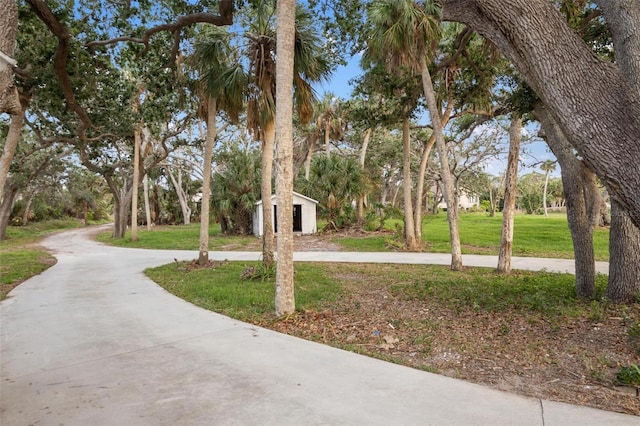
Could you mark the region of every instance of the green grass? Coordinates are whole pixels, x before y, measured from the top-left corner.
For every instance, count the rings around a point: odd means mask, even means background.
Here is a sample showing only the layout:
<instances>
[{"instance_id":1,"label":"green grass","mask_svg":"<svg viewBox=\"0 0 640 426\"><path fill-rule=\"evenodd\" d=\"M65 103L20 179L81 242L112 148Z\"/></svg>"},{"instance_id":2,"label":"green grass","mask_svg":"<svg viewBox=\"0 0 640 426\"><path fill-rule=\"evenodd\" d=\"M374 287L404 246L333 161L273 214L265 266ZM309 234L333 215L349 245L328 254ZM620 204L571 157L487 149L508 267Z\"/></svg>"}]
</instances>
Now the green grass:
<instances>
[{"instance_id":1,"label":"green grass","mask_svg":"<svg viewBox=\"0 0 640 426\"><path fill-rule=\"evenodd\" d=\"M180 225L155 227L150 231L143 229L138 229L138 240L132 243L130 231L129 230L123 239L115 239L111 237L111 231L101 233L97 235L97 240L110 245L129 248L163 249L182 250L198 250L199 246L199 241L200 223L196 223L188 225ZM220 230L220 226L216 224L211 224L209 232L210 236L209 243L210 250L243 250L250 244L254 243L258 240L252 236L231 236L223 235Z\"/></svg>"},{"instance_id":2,"label":"green grass","mask_svg":"<svg viewBox=\"0 0 640 426\"><path fill-rule=\"evenodd\" d=\"M273 279L263 281L242 279L241 275L247 266L255 266L257 262L224 262L214 269L190 269L187 263L175 263L145 270L146 274L168 291L198 306L246 321L253 321L260 317L272 317L275 310L275 287ZM326 273L321 265L295 263L296 295L297 309L311 309L324 302L330 302L340 295L340 284Z\"/></svg>"},{"instance_id":3,"label":"green grass","mask_svg":"<svg viewBox=\"0 0 640 426\"><path fill-rule=\"evenodd\" d=\"M55 258L47 253L44 249L34 246L37 242L47 235L61 230L82 227L83 223L74 219L63 219L34 223L24 226L10 226L7 231L6 239L0 242L0 300L4 299L8 293L21 282L47 269L55 263Z\"/></svg>"},{"instance_id":4,"label":"green grass","mask_svg":"<svg viewBox=\"0 0 640 426\"><path fill-rule=\"evenodd\" d=\"M505 276L484 268L468 268L462 272L451 271L448 267L433 265L406 265L384 264L377 265L349 264L332 264L297 262L295 266L296 304L298 310L329 308L333 300L355 283L339 278L346 276L359 276L358 285L376 282L384 282L393 297L406 300L422 300L439 303L457 311L472 309L477 312L499 313L511 310L540 314L551 319L561 316L592 316L595 309L600 310L601 301L583 302L576 299L574 276L566 274L521 271ZM147 275L171 293L201 307L228 315L241 320L260 322L273 316L274 308L274 280L261 281L240 279L244 268L255 263L237 262L226 262L214 269L189 269L186 263L171 264L145 270ZM606 277L601 275L597 279L598 300L605 293Z\"/></svg>"},{"instance_id":5,"label":"green grass","mask_svg":"<svg viewBox=\"0 0 640 426\"><path fill-rule=\"evenodd\" d=\"M552 214L548 217L521 214L515 216L513 256L565 258L573 258L573 245L565 214ZM483 213L460 214L459 224L462 252L466 254L498 254L501 230L502 215L490 217ZM434 216L426 216L423 222L423 239L426 251L446 253L450 251L449 240L449 231L445 212ZM332 242L342 245L346 250L361 251L387 251L389 239L394 238L392 234L367 237L347 238L335 237ZM594 234L594 248L597 260L608 261L608 243L609 233L608 229L595 229ZM396 223L389 223L387 228L392 230Z\"/></svg>"}]
</instances>

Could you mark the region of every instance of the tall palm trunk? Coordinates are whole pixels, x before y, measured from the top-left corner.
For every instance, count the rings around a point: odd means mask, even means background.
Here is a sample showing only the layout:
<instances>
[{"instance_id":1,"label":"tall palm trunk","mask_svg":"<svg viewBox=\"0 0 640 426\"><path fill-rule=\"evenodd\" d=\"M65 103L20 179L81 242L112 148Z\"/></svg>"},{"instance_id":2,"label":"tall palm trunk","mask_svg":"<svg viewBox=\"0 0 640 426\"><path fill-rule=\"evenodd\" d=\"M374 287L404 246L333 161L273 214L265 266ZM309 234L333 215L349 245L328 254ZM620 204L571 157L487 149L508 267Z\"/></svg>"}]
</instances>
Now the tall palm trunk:
<instances>
[{"instance_id":1,"label":"tall palm trunk","mask_svg":"<svg viewBox=\"0 0 640 426\"><path fill-rule=\"evenodd\" d=\"M418 248L415 232L414 220L413 216L412 195L411 162L410 125L409 118L405 117L403 120L402 134L403 142L403 186L404 204L405 246L409 251L416 251Z\"/></svg>"},{"instance_id":2,"label":"tall palm trunk","mask_svg":"<svg viewBox=\"0 0 640 426\"><path fill-rule=\"evenodd\" d=\"M272 177L276 124L273 120L264 123L262 154L262 161L261 192L263 215L263 263L265 267L270 268L274 265L275 238L274 234L273 215L273 207L271 199L272 193Z\"/></svg>"},{"instance_id":3,"label":"tall palm trunk","mask_svg":"<svg viewBox=\"0 0 640 426\"><path fill-rule=\"evenodd\" d=\"M360 152L359 163L363 171L365 165L366 155L371 136L372 130L371 128L367 128L363 135L363 143ZM364 215L365 199L368 194L364 194L358 197L357 212L357 221L361 227L364 223Z\"/></svg>"},{"instance_id":4,"label":"tall palm trunk","mask_svg":"<svg viewBox=\"0 0 640 426\"><path fill-rule=\"evenodd\" d=\"M209 258L209 234L210 212L211 180L213 149L216 137L216 123L217 105L215 97L207 97L207 134L204 153L203 176L200 223L199 248L199 254L198 263L202 266L208 264Z\"/></svg>"},{"instance_id":5,"label":"tall palm trunk","mask_svg":"<svg viewBox=\"0 0 640 426\"><path fill-rule=\"evenodd\" d=\"M501 238L498 260L497 271L508 274L511 272L511 258L513 242L514 221L516 197L517 175L521 136L522 124L522 118L513 112L509 132L510 141L505 184L504 202L502 223Z\"/></svg>"},{"instance_id":6,"label":"tall palm trunk","mask_svg":"<svg viewBox=\"0 0 640 426\"><path fill-rule=\"evenodd\" d=\"M145 213L146 227L147 231L151 231L151 213L150 209L149 188L149 178L146 173L143 177L143 185L144 203Z\"/></svg>"},{"instance_id":7,"label":"tall palm trunk","mask_svg":"<svg viewBox=\"0 0 640 426\"><path fill-rule=\"evenodd\" d=\"M275 307L277 316L290 315L295 311L293 249L293 119L292 115L293 107L292 97L295 23L295 0L278 0L277 5L277 43L278 61L276 65L277 82L276 87L276 113L278 148L277 165L277 184L278 220L279 225L277 245L278 251L278 260L276 272L276 284Z\"/></svg>"},{"instance_id":8,"label":"tall palm trunk","mask_svg":"<svg viewBox=\"0 0 640 426\"><path fill-rule=\"evenodd\" d=\"M443 191L447 207L447 216L450 233L451 255L452 255L451 266L452 270L462 270L462 259L461 248L458 225L458 211L455 194L455 189L451 172L449 165L447 147L444 139L443 128L439 109L437 105L432 79L426 63L426 58L423 58L421 65L421 74L424 92L427 103L436 140L436 145L440 159L442 183L443 183Z\"/></svg>"}]
</instances>

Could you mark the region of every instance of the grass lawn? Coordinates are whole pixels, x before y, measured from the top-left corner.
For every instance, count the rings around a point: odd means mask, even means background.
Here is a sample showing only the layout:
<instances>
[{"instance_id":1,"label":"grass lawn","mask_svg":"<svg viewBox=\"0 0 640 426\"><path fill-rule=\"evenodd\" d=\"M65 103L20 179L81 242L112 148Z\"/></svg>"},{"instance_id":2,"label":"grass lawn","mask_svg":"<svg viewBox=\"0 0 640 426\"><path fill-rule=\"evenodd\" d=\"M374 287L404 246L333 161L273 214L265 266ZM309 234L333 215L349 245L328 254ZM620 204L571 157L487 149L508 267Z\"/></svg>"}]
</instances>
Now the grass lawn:
<instances>
[{"instance_id":1,"label":"grass lawn","mask_svg":"<svg viewBox=\"0 0 640 426\"><path fill-rule=\"evenodd\" d=\"M537 215L528 215L520 214L515 217L513 256L565 258L573 258L573 245L565 214L552 214L548 217ZM500 240L502 216L489 217L484 213L462 213L460 217L459 227L463 254L498 254ZM423 222L423 238L426 252L450 252L448 226L445 212L434 216L426 216ZM335 236L332 241L351 251L387 251L391 234L383 235L348 237ZM608 261L608 243L609 233L608 229L595 229L594 234L594 248L597 260ZM387 228L393 229L397 221L388 221Z\"/></svg>"},{"instance_id":2,"label":"grass lawn","mask_svg":"<svg viewBox=\"0 0 640 426\"><path fill-rule=\"evenodd\" d=\"M76 228L83 226L83 222L73 219L64 219L35 223L22 227L9 227L7 231L7 238L0 242L0 300L4 299L8 293L17 285L27 279L44 271L55 263L55 258L35 244L46 235L60 230Z\"/></svg>"},{"instance_id":3,"label":"grass lawn","mask_svg":"<svg viewBox=\"0 0 640 426\"><path fill-rule=\"evenodd\" d=\"M150 232L143 228L138 228L138 240L132 243L130 231L127 231L124 239L115 239L111 237L111 231L101 233L97 235L97 240L107 244L121 247L130 248L165 249L178 250L198 250L199 244L200 223L194 223L189 225L154 226ZM209 245L209 250L244 250L251 245L255 246L258 239L253 236L228 236L221 233L219 224L211 224L209 231L210 236Z\"/></svg>"}]
</instances>

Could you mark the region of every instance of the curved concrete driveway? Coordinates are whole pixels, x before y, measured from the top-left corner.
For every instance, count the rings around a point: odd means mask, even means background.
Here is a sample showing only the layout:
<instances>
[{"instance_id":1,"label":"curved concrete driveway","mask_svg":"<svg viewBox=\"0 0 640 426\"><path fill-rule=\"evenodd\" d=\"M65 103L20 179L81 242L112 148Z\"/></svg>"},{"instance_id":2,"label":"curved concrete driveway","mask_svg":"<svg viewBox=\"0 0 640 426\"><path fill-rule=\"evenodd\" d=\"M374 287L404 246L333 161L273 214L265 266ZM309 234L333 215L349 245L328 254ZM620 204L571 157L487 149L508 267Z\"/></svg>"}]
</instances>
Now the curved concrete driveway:
<instances>
[{"instance_id":1,"label":"curved concrete driveway","mask_svg":"<svg viewBox=\"0 0 640 426\"><path fill-rule=\"evenodd\" d=\"M43 243L56 253L58 264L16 288L0 306L1 342L0 425L348 425L471 425L639 425L640 418L507 394L469 383L380 361L262 329L196 307L162 290L142 274L142 268L195 257L197 252L154 251L110 248L88 240L85 229L57 234ZM347 253L299 253L297 258L330 260L330 255L341 261L358 259ZM256 258L257 253L212 253L212 257L240 259ZM372 262L379 254L359 254ZM379 255L382 261L394 261L388 253ZM414 257L423 260L428 256L421 254Z\"/></svg>"}]
</instances>

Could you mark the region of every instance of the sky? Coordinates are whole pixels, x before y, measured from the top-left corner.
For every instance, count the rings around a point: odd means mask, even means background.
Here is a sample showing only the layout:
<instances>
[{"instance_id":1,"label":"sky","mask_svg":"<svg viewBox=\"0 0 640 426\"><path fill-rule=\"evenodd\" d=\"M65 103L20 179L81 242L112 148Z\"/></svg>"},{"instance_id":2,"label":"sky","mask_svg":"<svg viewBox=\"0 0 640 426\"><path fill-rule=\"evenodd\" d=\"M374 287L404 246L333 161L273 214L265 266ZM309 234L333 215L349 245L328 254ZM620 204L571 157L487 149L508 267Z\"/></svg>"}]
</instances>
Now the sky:
<instances>
[{"instance_id":1,"label":"sky","mask_svg":"<svg viewBox=\"0 0 640 426\"><path fill-rule=\"evenodd\" d=\"M538 123L528 123L523 130L523 141L521 152L519 170L519 175L535 172L543 173L539 166L534 166L546 160L555 160L555 156L550 151L545 142L537 138L538 127ZM354 56L343 66L339 66L333 74L328 82L320 85L316 88L319 98L323 97L325 93L331 93L343 99L349 99L353 88L349 85L349 81L359 76L363 72L359 65L360 57ZM502 157L488 162L485 166L485 172L496 176L502 174L506 169L506 153ZM427 112L423 116L418 119L419 124L429 124L429 117ZM559 166L550 174L554 177L560 177Z\"/></svg>"}]
</instances>

